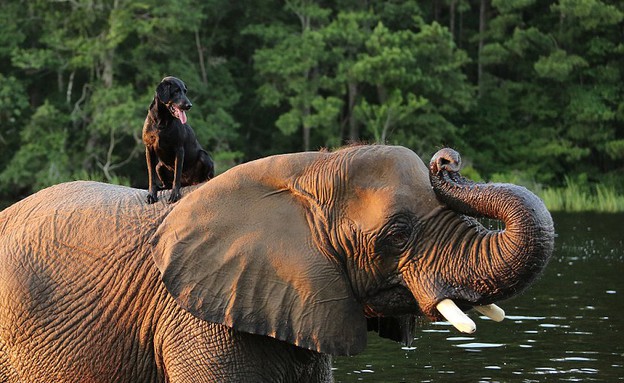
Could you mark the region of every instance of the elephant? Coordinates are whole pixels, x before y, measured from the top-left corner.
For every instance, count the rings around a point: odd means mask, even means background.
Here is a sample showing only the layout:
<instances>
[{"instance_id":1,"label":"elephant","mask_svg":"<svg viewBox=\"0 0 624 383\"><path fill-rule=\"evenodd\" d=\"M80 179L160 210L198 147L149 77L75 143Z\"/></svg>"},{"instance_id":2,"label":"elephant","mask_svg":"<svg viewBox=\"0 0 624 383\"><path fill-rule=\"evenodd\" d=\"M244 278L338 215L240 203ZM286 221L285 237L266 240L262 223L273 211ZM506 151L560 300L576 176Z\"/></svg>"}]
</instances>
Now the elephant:
<instances>
[{"instance_id":1,"label":"elephant","mask_svg":"<svg viewBox=\"0 0 624 383\"><path fill-rule=\"evenodd\" d=\"M0 382L332 382L331 359L333 355L354 355L365 349L369 327L397 329L405 318L448 319L459 331L472 332L476 326L467 313L473 308L499 321L505 314L495 303L523 292L539 276L551 257L555 240L552 218L541 200L525 188L510 184L475 183L460 176L461 156L449 147L437 152L427 167L415 152L402 146L355 145L335 150L274 155L238 165L203 184L186 188L182 199L175 204L145 204L145 190L91 181L76 181L45 188L0 212ZM504 229L487 229L476 217L487 217L503 221Z\"/></svg>"}]
</instances>

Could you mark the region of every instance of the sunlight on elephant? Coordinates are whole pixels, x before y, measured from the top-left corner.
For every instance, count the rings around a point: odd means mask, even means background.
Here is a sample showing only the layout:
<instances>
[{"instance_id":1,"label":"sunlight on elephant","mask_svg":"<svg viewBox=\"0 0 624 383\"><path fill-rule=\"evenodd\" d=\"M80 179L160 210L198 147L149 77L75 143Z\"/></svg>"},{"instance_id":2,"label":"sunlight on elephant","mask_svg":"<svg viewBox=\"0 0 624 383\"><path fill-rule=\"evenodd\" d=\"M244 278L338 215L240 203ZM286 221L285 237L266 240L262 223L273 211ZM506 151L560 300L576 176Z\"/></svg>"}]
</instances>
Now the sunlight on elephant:
<instances>
[{"instance_id":1,"label":"sunlight on elephant","mask_svg":"<svg viewBox=\"0 0 624 383\"><path fill-rule=\"evenodd\" d=\"M540 199L522 187L506 184L475 184L459 176L460 156L448 148L436 153L428 169L416 154L404 147L380 146L352 146L333 152L310 152L273 156L237 166L201 186L187 189L178 204L145 204L145 191L95 182L71 182L43 190L0 212L0 382L331 382L331 355L353 355L366 348L367 318L445 317L463 332L475 331L475 324L464 312L475 308L500 321L505 314L493 303L522 292L544 268L553 251L554 234L552 219ZM503 220L503 230L487 230L471 215Z\"/></svg>"}]
</instances>

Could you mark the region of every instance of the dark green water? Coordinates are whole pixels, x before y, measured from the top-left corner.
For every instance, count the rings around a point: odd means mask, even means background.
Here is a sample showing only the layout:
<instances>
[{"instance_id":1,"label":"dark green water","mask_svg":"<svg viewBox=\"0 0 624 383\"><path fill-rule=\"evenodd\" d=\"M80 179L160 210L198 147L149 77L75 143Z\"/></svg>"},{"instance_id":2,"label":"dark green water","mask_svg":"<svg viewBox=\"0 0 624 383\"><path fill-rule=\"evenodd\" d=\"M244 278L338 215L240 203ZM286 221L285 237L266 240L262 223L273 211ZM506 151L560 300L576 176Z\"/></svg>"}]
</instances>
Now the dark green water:
<instances>
[{"instance_id":1,"label":"dark green water","mask_svg":"<svg viewBox=\"0 0 624 383\"><path fill-rule=\"evenodd\" d=\"M554 257L540 280L523 295L499 304L508 313L505 321L496 323L474 313L470 314L477 325L476 334L463 335L445 323L426 323L420 328L410 349L370 334L368 347L364 353L354 357L339 357L334 360L335 382L601 382L624 382L624 228L624 214L556 214L554 218L558 237Z\"/></svg>"}]
</instances>

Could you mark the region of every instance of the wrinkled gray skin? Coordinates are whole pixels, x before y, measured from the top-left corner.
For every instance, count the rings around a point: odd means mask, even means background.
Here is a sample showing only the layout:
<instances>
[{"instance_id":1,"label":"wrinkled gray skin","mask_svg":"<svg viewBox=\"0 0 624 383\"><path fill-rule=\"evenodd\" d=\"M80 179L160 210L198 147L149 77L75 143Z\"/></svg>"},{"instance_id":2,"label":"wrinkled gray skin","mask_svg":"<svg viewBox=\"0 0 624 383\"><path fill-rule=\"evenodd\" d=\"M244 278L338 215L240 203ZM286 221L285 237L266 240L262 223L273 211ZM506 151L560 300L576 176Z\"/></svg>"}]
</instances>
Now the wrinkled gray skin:
<instances>
[{"instance_id":1,"label":"wrinkled gray skin","mask_svg":"<svg viewBox=\"0 0 624 383\"><path fill-rule=\"evenodd\" d=\"M240 165L200 186L185 191L176 205L144 204L144 191L94 182L74 182L55 186L37 193L0 213L0 382L331 382L330 356L359 353L366 345L367 318L385 316L373 323L391 325L393 318L422 315L439 320L435 304L448 297L463 309L508 298L526 288L545 266L553 250L553 222L540 200L525 189L511 185L477 185L460 178L458 153L447 149L434 156L429 170L415 154L403 147L359 146L334 152L302 153L270 157ZM464 213L498 218L505 222L505 231L489 231Z\"/></svg>"}]
</instances>

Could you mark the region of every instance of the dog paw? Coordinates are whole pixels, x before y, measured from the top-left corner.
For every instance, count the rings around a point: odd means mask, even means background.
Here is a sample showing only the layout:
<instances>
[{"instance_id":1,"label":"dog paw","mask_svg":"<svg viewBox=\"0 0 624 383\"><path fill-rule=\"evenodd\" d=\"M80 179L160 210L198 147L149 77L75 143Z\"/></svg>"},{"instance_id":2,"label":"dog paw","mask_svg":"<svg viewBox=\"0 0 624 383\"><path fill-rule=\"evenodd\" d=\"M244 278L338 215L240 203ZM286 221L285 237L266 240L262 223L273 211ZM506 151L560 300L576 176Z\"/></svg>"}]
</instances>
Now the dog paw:
<instances>
[{"instance_id":1,"label":"dog paw","mask_svg":"<svg viewBox=\"0 0 624 383\"><path fill-rule=\"evenodd\" d=\"M148 204L152 204L158 201L158 198L156 194L155 193L153 194L149 193L147 197L147 202Z\"/></svg>"},{"instance_id":2,"label":"dog paw","mask_svg":"<svg viewBox=\"0 0 624 383\"><path fill-rule=\"evenodd\" d=\"M173 190L168 200L168 202L169 204L177 202L181 197L181 193L178 191Z\"/></svg>"}]
</instances>

